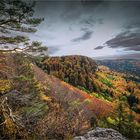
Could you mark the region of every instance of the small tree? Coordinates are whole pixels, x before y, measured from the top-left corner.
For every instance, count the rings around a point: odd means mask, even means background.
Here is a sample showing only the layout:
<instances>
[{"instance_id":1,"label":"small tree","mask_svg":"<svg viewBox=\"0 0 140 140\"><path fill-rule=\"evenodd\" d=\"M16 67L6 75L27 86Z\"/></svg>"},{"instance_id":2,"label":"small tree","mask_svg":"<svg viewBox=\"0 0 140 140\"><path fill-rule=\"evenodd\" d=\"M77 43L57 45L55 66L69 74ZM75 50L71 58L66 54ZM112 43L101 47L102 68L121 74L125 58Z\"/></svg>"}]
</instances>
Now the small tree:
<instances>
[{"instance_id":1,"label":"small tree","mask_svg":"<svg viewBox=\"0 0 140 140\"><path fill-rule=\"evenodd\" d=\"M132 138L140 138L139 131L140 133L140 128L138 124L135 122L134 118L135 118L134 114L132 110L132 106L128 105L128 101L126 96L123 96L119 97L117 104L116 113L117 111L117 113L114 120L115 121L114 124L114 128L118 130L120 132L127 137Z\"/></svg>"},{"instance_id":2,"label":"small tree","mask_svg":"<svg viewBox=\"0 0 140 140\"><path fill-rule=\"evenodd\" d=\"M124 130L123 129L127 115L126 111L125 110L126 106L127 106L126 102L126 98L124 97L119 97L117 105L117 110L116 108L117 113L116 124L117 122L117 127L120 132Z\"/></svg>"}]
</instances>

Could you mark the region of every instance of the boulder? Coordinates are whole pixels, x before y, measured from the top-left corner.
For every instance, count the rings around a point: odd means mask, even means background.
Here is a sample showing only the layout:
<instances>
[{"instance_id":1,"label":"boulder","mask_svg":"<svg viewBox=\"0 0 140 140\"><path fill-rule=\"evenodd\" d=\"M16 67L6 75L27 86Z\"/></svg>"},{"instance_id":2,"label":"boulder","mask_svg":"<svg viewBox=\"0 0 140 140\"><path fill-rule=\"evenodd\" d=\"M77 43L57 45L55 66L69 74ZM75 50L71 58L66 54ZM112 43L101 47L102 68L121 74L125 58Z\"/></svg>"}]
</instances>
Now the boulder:
<instances>
[{"instance_id":1,"label":"boulder","mask_svg":"<svg viewBox=\"0 0 140 140\"><path fill-rule=\"evenodd\" d=\"M127 139L123 137L122 134L121 134L117 131L113 129L107 128L101 128L97 127L97 128L88 132L83 136L79 136L74 138L74 140L125 140Z\"/></svg>"}]
</instances>

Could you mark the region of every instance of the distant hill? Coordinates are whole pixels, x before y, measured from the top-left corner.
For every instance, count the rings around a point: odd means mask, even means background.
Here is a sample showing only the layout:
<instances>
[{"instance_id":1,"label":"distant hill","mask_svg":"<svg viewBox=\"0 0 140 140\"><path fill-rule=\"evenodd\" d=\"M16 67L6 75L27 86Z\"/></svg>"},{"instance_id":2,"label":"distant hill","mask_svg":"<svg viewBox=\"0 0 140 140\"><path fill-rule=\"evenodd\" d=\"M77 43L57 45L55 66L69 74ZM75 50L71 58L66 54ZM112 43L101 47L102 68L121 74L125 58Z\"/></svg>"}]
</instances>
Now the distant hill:
<instances>
[{"instance_id":1,"label":"distant hill","mask_svg":"<svg viewBox=\"0 0 140 140\"><path fill-rule=\"evenodd\" d=\"M117 59L115 60L99 60L95 61L100 65L103 65L108 67L113 70L124 73L126 73L128 78L132 79L130 80L136 80L134 81L140 82L140 60L134 59Z\"/></svg>"}]
</instances>

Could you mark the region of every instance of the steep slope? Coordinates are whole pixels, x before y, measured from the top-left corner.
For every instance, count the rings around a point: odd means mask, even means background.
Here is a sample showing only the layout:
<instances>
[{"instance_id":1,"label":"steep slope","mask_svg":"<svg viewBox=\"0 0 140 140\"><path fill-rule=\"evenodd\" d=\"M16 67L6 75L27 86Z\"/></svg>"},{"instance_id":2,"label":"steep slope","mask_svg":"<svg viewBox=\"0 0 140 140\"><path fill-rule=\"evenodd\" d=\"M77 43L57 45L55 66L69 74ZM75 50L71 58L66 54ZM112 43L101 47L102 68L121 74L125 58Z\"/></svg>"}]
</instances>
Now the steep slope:
<instances>
[{"instance_id":1,"label":"steep slope","mask_svg":"<svg viewBox=\"0 0 140 140\"><path fill-rule=\"evenodd\" d=\"M110 115L113 110L113 105L103 100L93 97L86 93L58 79L53 76L47 74L42 70L35 65L31 63L30 59L20 54L1 53L0 56L1 60L0 67L0 73L1 77L0 82L0 116L1 114L0 123L0 139L7 139L11 137L15 137L17 139L24 138L31 138L35 137L39 139L43 137L62 139L68 135L78 135L83 133L90 128L90 121L92 118L97 119Z\"/></svg>"},{"instance_id":2,"label":"steep slope","mask_svg":"<svg viewBox=\"0 0 140 140\"><path fill-rule=\"evenodd\" d=\"M110 70L108 67L102 66L97 66L97 65L94 60L91 59L87 57L79 56L67 56L63 57L53 57L43 60L42 61L39 66L47 73L48 73L55 76L68 83L75 86L82 90L87 92L90 96L99 98L111 102L109 103L114 102L114 104L116 104L115 102L124 95L127 99L129 105L134 105L134 106L133 110L137 117L135 118L139 118L140 110L140 103L139 105L140 98L140 94L139 96L140 90L140 85L131 80L127 78L125 78L125 74ZM72 76L73 80L71 81ZM130 102L132 101L133 103Z\"/></svg>"},{"instance_id":3,"label":"steep slope","mask_svg":"<svg viewBox=\"0 0 140 140\"><path fill-rule=\"evenodd\" d=\"M104 95L109 96L112 98L116 98L120 95L129 94L133 94L139 96L138 93L140 90L139 84L137 84L133 81L126 78L125 79L125 74L110 70L109 68L102 66L97 66L97 65L94 60L91 59L87 57L81 56L66 56L64 57L53 57L46 59L41 62L39 66L46 72L51 75L53 75L68 83L88 92L93 93L91 92L96 93Z\"/></svg>"},{"instance_id":4,"label":"steep slope","mask_svg":"<svg viewBox=\"0 0 140 140\"><path fill-rule=\"evenodd\" d=\"M74 87L62 81L61 81L53 76L48 75L39 68L37 66L33 65L32 67L35 75L35 78L39 81L45 86L46 83L49 91L50 89L50 93L49 95L54 98L58 101L65 104L69 104L69 105L77 102L78 106L79 106L78 108L84 109L84 115L86 112L86 116L90 118L95 116L98 118L108 115L112 110L113 109L111 103L106 102L100 99L98 99L95 97L91 96L85 92Z\"/></svg>"}]
</instances>

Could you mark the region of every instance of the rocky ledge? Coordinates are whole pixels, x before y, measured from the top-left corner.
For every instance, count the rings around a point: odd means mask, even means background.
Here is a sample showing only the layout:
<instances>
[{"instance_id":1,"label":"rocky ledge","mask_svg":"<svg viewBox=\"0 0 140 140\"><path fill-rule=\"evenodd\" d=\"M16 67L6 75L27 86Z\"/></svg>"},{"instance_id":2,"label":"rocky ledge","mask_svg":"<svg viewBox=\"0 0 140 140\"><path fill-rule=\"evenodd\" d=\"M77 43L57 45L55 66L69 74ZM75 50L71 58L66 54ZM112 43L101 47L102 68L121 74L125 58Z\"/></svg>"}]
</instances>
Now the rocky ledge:
<instances>
[{"instance_id":1,"label":"rocky ledge","mask_svg":"<svg viewBox=\"0 0 140 140\"><path fill-rule=\"evenodd\" d=\"M123 137L122 134L121 134L117 131L113 129L107 128L101 128L97 127L97 128L88 132L83 136L79 136L74 138L74 140L125 140L127 139Z\"/></svg>"}]
</instances>

